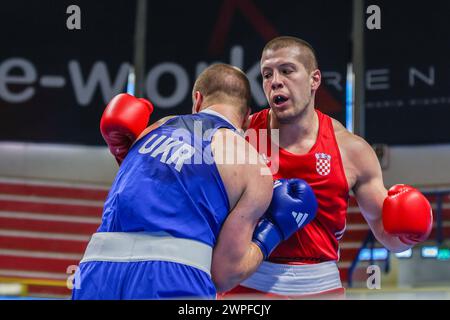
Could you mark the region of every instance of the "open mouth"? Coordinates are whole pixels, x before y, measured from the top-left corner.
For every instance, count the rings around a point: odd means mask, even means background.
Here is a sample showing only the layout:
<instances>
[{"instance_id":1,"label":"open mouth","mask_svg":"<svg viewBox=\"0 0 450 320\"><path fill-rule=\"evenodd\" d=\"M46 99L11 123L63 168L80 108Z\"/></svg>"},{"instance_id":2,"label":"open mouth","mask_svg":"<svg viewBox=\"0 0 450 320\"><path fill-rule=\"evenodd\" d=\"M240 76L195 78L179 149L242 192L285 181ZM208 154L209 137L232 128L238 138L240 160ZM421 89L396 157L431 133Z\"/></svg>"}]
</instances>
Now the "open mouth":
<instances>
[{"instance_id":1,"label":"open mouth","mask_svg":"<svg viewBox=\"0 0 450 320\"><path fill-rule=\"evenodd\" d=\"M275 97L274 95L273 101L276 106L277 104L277 106L282 104L288 100L289 98L283 95L276 95Z\"/></svg>"}]
</instances>

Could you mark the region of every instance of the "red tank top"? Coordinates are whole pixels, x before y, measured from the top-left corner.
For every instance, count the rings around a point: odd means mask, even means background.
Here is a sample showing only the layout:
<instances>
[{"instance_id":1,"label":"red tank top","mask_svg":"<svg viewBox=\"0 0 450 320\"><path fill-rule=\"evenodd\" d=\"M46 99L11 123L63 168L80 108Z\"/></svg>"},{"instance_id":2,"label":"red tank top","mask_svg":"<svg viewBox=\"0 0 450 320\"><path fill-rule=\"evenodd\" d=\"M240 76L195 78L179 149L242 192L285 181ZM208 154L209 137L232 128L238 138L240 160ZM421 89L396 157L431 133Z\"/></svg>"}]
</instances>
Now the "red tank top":
<instances>
[{"instance_id":1,"label":"red tank top","mask_svg":"<svg viewBox=\"0 0 450 320\"><path fill-rule=\"evenodd\" d=\"M279 147L279 156L271 155L270 147L261 147L260 138L267 139L262 135L257 135L257 150L263 157L268 156L271 162L269 166L275 169L274 162L278 160L278 172L274 173L274 179L287 178L300 178L308 182L314 191L319 205L316 217L305 227L278 246L269 258L270 262L291 264L302 263L314 263L339 259L339 249L338 240L343 236L346 224L346 214L348 205L349 191L340 153L335 136L331 118L316 109L319 121L319 129L317 139L315 143L308 153L301 155L291 153ZM249 129L269 129L268 119L269 108L253 114Z\"/></svg>"}]
</instances>

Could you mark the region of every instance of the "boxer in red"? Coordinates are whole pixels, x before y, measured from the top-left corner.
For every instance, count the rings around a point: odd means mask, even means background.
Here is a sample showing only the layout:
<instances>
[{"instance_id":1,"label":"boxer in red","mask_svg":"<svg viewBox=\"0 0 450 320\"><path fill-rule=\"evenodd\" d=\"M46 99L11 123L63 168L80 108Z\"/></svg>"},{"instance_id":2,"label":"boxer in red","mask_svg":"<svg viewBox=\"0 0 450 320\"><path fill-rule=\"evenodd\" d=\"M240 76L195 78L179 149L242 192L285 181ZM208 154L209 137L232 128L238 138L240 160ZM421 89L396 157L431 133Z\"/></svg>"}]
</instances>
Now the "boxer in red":
<instances>
[{"instance_id":1,"label":"boxer in red","mask_svg":"<svg viewBox=\"0 0 450 320\"><path fill-rule=\"evenodd\" d=\"M310 184L317 198L319 206L316 217L311 223L278 246L254 274L224 296L232 298L232 294L262 294L270 296L299 298L313 295L334 294L338 297L344 297L345 292L340 279L336 262L339 258L339 241L343 236L346 225L346 214L350 190L352 190L364 217L378 241L391 251L401 252L428 238L432 227L432 211L429 203L419 191L407 185L395 185L388 192L383 183L381 167L373 150L365 140L349 132L337 121L315 109L315 95L321 83L321 75L313 48L306 41L291 37L278 37L269 42L263 50L261 60L261 71L263 79L263 88L270 107L251 116L247 125L248 131L266 129L268 138L278 133L279 140L275 151L273 138L262 142L262 135L257 135L256 147L270 162L274 179L299 177ZM262 145L269 145L268 150L263 150Z\"/></svg>"}]
</instances>

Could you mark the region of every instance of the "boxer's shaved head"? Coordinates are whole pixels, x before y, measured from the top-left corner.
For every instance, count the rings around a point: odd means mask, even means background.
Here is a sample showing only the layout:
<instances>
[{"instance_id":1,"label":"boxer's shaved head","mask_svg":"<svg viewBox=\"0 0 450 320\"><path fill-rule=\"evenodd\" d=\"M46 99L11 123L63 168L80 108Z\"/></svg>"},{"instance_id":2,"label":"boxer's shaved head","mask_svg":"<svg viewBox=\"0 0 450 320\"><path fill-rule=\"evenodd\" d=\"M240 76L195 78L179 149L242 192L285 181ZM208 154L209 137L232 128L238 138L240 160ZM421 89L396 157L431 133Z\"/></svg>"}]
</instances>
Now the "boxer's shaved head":
<instances>
[{"instance_id":1,"label":"boxer's shaved head","mask_svg":"<svg viewBox=\"0 0 450 320\"><path fill-rule=\"evenodd\" d=\"M295 47L299 49L298 59L300 63L302 63L307 71L311 72L316 69L318 69L318 63L315 51L309 43L304 40L295 37L287 36L282 36L273 39L267 43L263 50L262 55L270 50L275 51L279 49L286 48Z\"/></svg>"},{"instance_id":2,"label":"boxer's shaved head","mask_svg":"<svg viewBox=\"0 0 450 320\"><path fill-rule=\"evenodd\" d=\"M250 85L246 76L239 68L226 64L217 63L219 64L214 64L205 69L198 77L194 85L192 94L194 98L195 92L199 91L204 97L204 107L216 104L229 104L237 106L240 112L245 115L250 105L251 97Z\"/></svg>"}]
</instances>

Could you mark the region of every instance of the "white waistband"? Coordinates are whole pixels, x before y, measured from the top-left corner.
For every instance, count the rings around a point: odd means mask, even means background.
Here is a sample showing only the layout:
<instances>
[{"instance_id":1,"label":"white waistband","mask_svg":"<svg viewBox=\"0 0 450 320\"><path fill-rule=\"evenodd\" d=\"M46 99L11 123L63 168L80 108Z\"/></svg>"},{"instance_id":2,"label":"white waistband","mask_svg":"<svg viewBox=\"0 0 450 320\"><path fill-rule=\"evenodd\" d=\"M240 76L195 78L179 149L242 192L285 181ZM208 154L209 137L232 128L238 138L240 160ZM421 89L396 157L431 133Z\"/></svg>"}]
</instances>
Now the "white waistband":
<instances>
[{"instance_id":1,"label":"white waistband","mask_svg":"<svg viewBox=\"0 0 450 320\"><path fill-rule=\"evenodd\" d=\"M212 248L204 243L197 241L188 239L176 238L166 233L153 233L137 232L133 233L115 232L102 232L93 234L83 257L80 263L91 261L135 262L138 261L166 261L179 263L191 266L199 269L211 276L210 272L212 257Z\"/></svg>"},{"instance_id":2,"label":"white waistband","mask_svg":"<svg viewBox=\"0 0 450 320\"><path fill-rule=\"evenodd\" d=\"M331 261L314 264L294 265L278 264L264 261L253 275L240 284L243 286L261 291L282 295L296 295L313 294L335 289L342 288L339 272L335 261Z\"/></svg>"}]
</instances>

